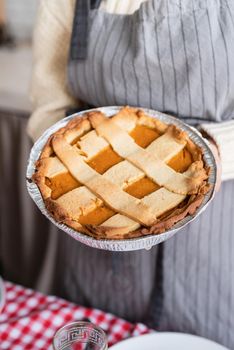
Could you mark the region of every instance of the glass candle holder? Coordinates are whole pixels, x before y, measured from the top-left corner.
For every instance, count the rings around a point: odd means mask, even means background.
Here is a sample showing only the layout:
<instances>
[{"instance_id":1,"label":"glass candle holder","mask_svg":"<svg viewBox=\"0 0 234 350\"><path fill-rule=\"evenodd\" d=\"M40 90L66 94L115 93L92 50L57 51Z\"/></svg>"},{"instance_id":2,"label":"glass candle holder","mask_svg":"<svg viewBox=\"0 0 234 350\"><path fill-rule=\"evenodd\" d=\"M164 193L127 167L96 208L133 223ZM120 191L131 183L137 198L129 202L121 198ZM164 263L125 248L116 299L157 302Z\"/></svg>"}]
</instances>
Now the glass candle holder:
<instances>
[{"instance_id":1,"label":"glass candle holder","mask_svg":"<svg viewBox=\"0 0 234 350\"><path fill-rule=\"evenodd\" d=\"M99 327L89 322L79 321L81 322L76 322L70 323L64 326L57 331L54 336L53 341L53 349L56 350L108 350L107 339L105 332Z\"/></svg>"}]
</instances>

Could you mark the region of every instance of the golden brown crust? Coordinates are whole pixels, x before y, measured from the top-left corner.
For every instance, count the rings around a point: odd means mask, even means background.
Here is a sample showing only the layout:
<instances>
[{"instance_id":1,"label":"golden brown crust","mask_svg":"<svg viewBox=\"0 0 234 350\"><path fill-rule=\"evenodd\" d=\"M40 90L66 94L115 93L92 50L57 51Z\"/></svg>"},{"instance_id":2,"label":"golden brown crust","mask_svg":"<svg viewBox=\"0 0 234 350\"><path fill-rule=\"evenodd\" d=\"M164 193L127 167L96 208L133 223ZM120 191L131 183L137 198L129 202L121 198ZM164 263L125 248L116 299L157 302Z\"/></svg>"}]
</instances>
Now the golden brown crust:
<instances>
[{"instance_id":1,"label":"golden brown crust","mask_svg":"<svg viewBox=\"0 0 234 350\"><path fill-rule=\"evenodd\" d=\"M45 180L45 175L49 165L48 158L52 156L54 153L52 145L53 138L59 135L63 135L67 137L71 137L74 129L81 130L80 136L82 135L84 130L88 129L86 124L87 122L90 129L90 123L88 122L88 116L79 117L79 116L71 120L65 127L61 128L56 132L52 135L49 138L42 150L39 159L35 165L35 172L32 177L33 182L35 182L39 188L44 199L49 198L51 194L51 189L46 185Z\"/></svg>"},{"instance_id":2,"label":"golden brown crust","mask_svg":"<svg viewBox=\"0 0 234 350\"><path fill-rule=\"evenodd\" d=\"M162 233L168 230L178 222L185 218L188 215L193 215L201 204L204 198L204 193L196 196L192 200L190 199L188 203L184 203L182 207L177 209L173 211L173 213L163 218L163 220L157 222L148 228L141 228L129 233L123 233L124 228L120 229L108 227L100 226L86 225L87 230L90 231L90 235L94 235L96 239L108 239L111 232L111 239L115 240L118 239L128 239L135 238L143 236Z\"/></svg>"},{"instance_id":3,"label":"golden brown crust","mask_svg":"<svg viewBox=\"0 0 234 350\"><path fill-rule=\"evenodd\" d=\"M126 227L110 227L90 225L82 225L71 217L56 201L51 198L51 189L46 183L46 175L51 164L51 159L54 155L53 142L58 136L63 136L68 142L72 144L91 129L91 125L90 121L96 112L91 112L81 117L76 117L70 121L67 125L56 132L49 138L41 153L40 157L36 164L36 169L32 179L36 183L39 188L45 203L47 209L58 222L63 223L77 231L87 234L98 239L126 239L139 237L152 234L158 234L164 232L188 215L193 215L201 204L205 195L209 189L209 184L206 182L209 175L209 168L204 167L203 160L202 150L196 145L192 141L185 132L173 125L167 125L160 121L147 115L141 110L126 107L121 110L122 116L127 115L133 118L138 118L138 123L152 128L156 128L160 134L164 134L166 131L172 133L173 137L180 143L186 142L186 146L192 156L194 162L189 169L189 175L197 186L195 191L191 191L190 196L187 196L185 201L176 209L160 218L159 218L149 227L141 227L131 232L126 232ZM198 177L195 176L199 173Z\"/></svg>"}]
</instances>

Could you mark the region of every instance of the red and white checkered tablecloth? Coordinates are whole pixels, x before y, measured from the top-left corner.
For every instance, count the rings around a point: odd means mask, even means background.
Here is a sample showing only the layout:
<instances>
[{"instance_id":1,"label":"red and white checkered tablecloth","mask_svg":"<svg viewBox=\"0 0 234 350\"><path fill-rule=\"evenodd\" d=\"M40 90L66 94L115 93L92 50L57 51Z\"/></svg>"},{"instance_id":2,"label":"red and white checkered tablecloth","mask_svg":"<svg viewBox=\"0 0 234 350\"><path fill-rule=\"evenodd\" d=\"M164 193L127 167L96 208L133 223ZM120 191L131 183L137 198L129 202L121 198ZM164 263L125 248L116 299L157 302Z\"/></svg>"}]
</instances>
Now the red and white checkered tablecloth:
<instances>
[{"instance_id":1,"label":"red and white checkered tablecloth","mask_svg":"<svg viewBox=\"0 0 234 350\"><path fill-rule=\"evenodd\" d=\"M76 305L65 300L52 296L47 296L40 293L9 282L5 282L6 294L6 303L0 315L0 349L3 350L40 350L46 350L51 349L52 338L57 329L70 322L87 318L92 322L102 328L107 333L109 345L114 344L126 338L147 333L150 331L144 324L132 324L111 314L95 309L91 309Z\"/></svg>"}]
</instances>

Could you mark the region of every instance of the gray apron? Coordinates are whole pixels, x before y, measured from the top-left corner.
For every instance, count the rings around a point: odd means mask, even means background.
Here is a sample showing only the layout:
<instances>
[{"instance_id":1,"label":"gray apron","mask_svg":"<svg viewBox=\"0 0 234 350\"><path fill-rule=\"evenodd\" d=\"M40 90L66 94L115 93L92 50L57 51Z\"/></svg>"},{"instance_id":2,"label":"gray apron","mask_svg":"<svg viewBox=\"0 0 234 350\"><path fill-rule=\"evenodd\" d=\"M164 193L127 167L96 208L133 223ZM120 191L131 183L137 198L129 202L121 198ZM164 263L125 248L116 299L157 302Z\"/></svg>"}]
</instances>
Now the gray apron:
<instances>
[{"instance_id":1,"label":"gray apron","mask_svg":"<svg viewBox=\"0 0 234 350\"><path fill-rule=\"evenodd\" d=\"M230 120L234 115L234 3L229 0L192 1L188 0L150 0L145 3L132 15L122 15L110 14L97 9L88 9L84 1L79 0L76 7L68 72L69 85L73 94L88 104L96 106L115 105L127 105L147 107L174 114L195 126L201 122ZM60 239L60 275L64 296L76 302L109 311L132 321L143 321L162 330L180 331L198 334L215 340L234 349L234 254L234 225L233 221L234 207L234 181L225 182L208 210L192 224L188 226L163 245L153 248L149 251L114 253L91 249L73 240L62 233ZM81 51L79 55L79 43Z\"/></svg>"}]
</instances>

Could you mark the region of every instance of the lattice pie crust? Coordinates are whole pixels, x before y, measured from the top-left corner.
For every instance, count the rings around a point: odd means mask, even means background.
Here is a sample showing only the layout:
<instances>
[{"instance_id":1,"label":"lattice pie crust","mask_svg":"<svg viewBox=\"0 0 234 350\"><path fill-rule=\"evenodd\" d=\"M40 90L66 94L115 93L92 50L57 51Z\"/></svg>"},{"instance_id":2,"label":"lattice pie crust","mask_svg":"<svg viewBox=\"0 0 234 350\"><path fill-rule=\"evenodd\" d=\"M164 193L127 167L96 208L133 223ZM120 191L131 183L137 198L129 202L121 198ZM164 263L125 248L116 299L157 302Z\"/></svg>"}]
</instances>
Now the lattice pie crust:
<instances>
[{"instance_id":1,"label":"lattice pie crust","mask_svg":"<svg viewBox=\"0 0 234 350\"><path fill-rule=\"evenodd\" d=\"M108 118L102 113L98 111L88 113L81 117L76 117L64 127L51 136L44 148L37 163L33 181L38 185L48 210L55 219L78 231L93 236L98 239L119 239L137 237L144 235L162 233L189 214L194 214L196 210L201 204L209 186L207 181L209 169L205 167L201 149L190 140L187 134L173 125L167 125L145 114L141 110L125 107L115 116Z\"/></svg>"}]
</instances>

